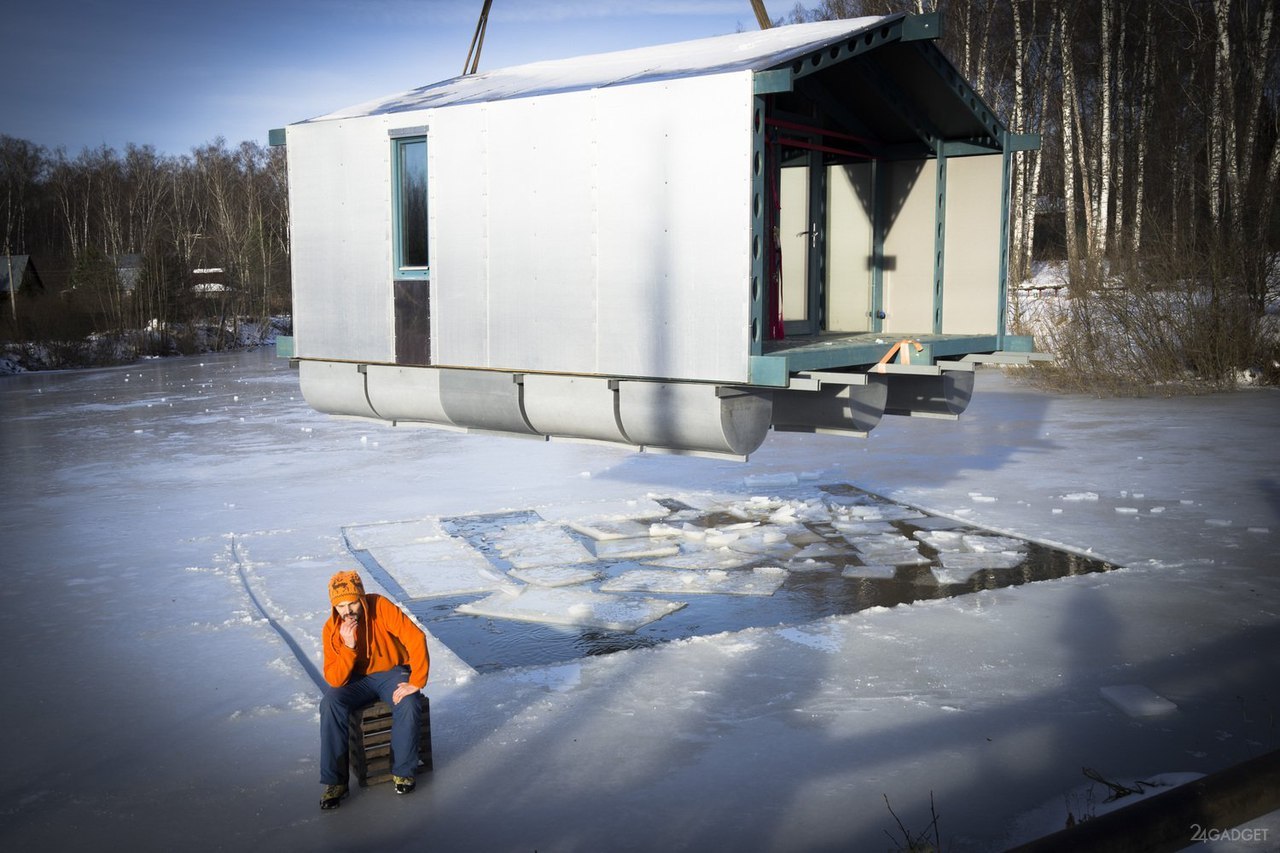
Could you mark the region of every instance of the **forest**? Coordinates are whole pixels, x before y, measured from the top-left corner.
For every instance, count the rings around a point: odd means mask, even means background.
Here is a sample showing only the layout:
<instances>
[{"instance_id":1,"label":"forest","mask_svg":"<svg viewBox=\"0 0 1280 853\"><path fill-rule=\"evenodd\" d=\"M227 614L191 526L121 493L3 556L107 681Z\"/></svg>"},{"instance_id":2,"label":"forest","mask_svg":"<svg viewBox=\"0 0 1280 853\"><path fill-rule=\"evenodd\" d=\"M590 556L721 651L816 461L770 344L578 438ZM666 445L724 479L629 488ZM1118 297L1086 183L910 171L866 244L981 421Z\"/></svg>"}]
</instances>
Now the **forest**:
<instances>
[{"instance_id":1,"label":"forest","mask_svg":"<svg viewBox=\"0 0 1280 853\"><path fill-rule=\"evenodd\" d=\"M1018 154L1011 189L1011 318L1059 358L1046 374L1062 384L1119 392L1191 379L1207 387L1230 387L1247 370L1272 383L1280 381L1280 350L1276 344L1277 248L1280 241L1280 55L1273 0L824 0L795 6L773 22L781 24L899 12L942 14L941 48L1013 132L1040 134L1041 148ZM284 149L218 139L183 156L163 155L144 144L67 153L0 135L4 257L28 256L37 269L44 293L9 288L0 333L4 341L78 341L93 333L131 339L137 353L186 351L197 327L221 329L288 314L290 297L287 186ZM1052 269L1054 301L1033 304L1017 286L1032 278L1041 283Z\"/></svg>"}]
</instances>

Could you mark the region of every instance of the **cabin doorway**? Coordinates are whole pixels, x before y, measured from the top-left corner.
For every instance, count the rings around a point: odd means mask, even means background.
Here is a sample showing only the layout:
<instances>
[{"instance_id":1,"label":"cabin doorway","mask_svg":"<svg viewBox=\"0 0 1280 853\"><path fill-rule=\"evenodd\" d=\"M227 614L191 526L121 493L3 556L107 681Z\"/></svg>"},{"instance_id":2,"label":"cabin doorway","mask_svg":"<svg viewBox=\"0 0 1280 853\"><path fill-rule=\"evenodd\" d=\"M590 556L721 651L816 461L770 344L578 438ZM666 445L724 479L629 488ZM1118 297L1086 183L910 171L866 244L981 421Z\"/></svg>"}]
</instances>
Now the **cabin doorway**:
<instances>
[{"instance_id":1,"label":"cabin doorway","mask_svg":"<svg viewBox=\"0 0 1280 853\"><path fill-rule=\"evenodd\" d=\"M827 164L820 152L808 151L781 164L779 182L778 240L781 251L781 293L784 328L787 338L831 334L852 334L877 330L876 275L874 260L874 189L876 176L874 163Z\"/></svg>"}]
</instances>

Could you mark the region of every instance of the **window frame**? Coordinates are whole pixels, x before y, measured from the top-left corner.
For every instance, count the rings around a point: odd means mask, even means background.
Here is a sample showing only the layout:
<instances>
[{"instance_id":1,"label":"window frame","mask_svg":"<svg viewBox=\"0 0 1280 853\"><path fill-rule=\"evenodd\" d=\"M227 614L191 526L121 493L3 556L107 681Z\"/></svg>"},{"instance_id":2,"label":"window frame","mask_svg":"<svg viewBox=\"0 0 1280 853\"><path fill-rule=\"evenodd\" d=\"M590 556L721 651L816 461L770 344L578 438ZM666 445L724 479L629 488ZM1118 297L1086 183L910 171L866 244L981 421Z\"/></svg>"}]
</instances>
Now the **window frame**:
<instances>
[{"instance_id":1,"label":"window frame","mask_svg":"<svg viewBox=\"0 0 1280 853\"><path fill-rule=\"evenodd\" d=\"M390 131L391 148L392 256L393 277L398 280L409 279L430 279L431 259L430 252L429 147L426 127L416 127ZM404 255L405 250L404 233L405 173L404 160L407 145L423 144L424 212L427 243L426 265L406 265Z\"/></svg>"}]
</instances>

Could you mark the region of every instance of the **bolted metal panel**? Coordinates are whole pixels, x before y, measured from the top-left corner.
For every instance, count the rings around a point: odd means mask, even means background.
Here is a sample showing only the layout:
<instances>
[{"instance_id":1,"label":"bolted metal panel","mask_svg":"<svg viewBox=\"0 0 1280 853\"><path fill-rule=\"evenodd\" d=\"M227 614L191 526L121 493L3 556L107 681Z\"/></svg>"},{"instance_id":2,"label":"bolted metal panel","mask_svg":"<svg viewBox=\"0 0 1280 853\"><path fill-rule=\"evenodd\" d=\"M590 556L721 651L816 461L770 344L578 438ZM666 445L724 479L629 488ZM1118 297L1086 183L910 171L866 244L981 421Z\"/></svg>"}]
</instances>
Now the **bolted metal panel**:
<instances>
[{"instance_id":1,"label":"bolted metal panel","mask_svg":"<svg viewBox=\"0 0 1280 853\"><path fill-rule=\"evenodd\" d=\"M903 374L888 376L888 397L884 413L894 415L955 419L965 411L973 394L974 371L948 371L936 376Z\"/></svg>"},{"instance_id":2,"label":"bolted metal panel","mask_svg":"<svg viewBox=\"0 0 1280 853\"><path fill-rule=\"evenodd\" d=\"M598 104L598 332L599 372L612 375L734 382L747 381L751 318L752 123L753 115L752 74L745 72L620 88Z\"/></svg>"},{"instance_id":3,"label":"bolted metal panel","mask_svg":"<svg viewBox=\"0 0 1280 853\"><path fill-rule=\"evenodd\" d=\"M743 382L748 375L751 194L751 74L738 73L456 107L437 111L431 118L431 212L434 363L448 366Z\"/></svg>"},{"instance_id":4,"label":"bolted metal panel","mask_svg":"<svg viewBox=\"0 0 1280 853\"><path fill-rule=\"evenodd\" d=\"M759 447L768 433L772 406L771 392L722 392L716 385L624 381L619 383L621 422L627 436L637 444L676 451L716 453L745 457Z\"/></svg>"},{"instance_id":5,"label":"bolted metal panel","mask_svg":"<svg viewBox=\"0 0 1280 853\"><path fill-rule=\"evenodd\" d=\"M298 364L300 389L308 405L320 412L335 415L374 418L379 417L368 401L363 364L302 360Z\"/></svg>"},{"instance_id":6,"label":"bolted metal panel","mask_svg":"<svg viewBox=\"0 0 1280 853\"><path fill-rule=\"evenodd\" d=\"M885 411L888 385L885 377L867 376L865 384L844 385L823 383L814 391L779 390L774 392L772 423L775 430L786 431L853 434L863 436L878 425Z\"/></svg>"},{"instance_id":7,"label":"bolted metal panel","mask_svg":"<svg viewBox=\"0 0 1280 853\"><path fill-rule=\"evenodd\" d=\"M288 130L289 199L293 273L293 306L296 355L302 358L392 362L394 358L390 234L391 228L390 163L384 116L368 119L291 126Z\"/></svg>"},{"instance_id":8,"label":"bolted metal panel","mask_svg":"<svg viewBox=\"0 0 1280 853\"><path fill-rule=\"evenodd\" d=\"M885 175L886 223L883 229L881 307L883 311L882 330L889 334L916 335L933 327L934 265L935 188L937 179L936 165L927 160L883 162L879 164Z\"/></svg>"},{"instance_id":9,"label":"bolted metal panel","mask_svg":"<svg viewBox=\"0 0 1280 853\"><path fill-rule=\"evenodd\" d=\"M528 424L523 411L522 388L517 376L510 373L490 371L441 369L440 374L440 398L442 407L452 423L466 428L531 435L537 432Z\"/></svg>"},{"instance_id":10,"label":"bolted metal panel","mask_svg":"<svg viewBox=\"0 0 1280 853\"><path fill-rule=\"evenodd\" d=\"M421 422L446 425L453 424L442 406L439 370L430 368L377 365L368 365L365 370L369 402L380 418L395 422Z\"/></svg>"},{"instance_id":11,"label":"bolted metal panel","mask_svg":"<svg viewBox=\"0 0 1280 853\"><path fill-rule=\"evenodd\" d=\"M603 378L546 374L526 374L524 378L524 397L525 413L531 426L540 433L547 435L588 439L630 444L630 440L622 428L619 415L617 382Z\"/></svg>"},{"instance_id":12,"label":"bolted metal panel","mask_svg":"<svg viewBox=\"0 0 1280 853\"><path fill-rule=\"evenodd\" d=\"M1004 295L1001 289L1007 241L1002 212L1004 195L1001 181L1003 154L947 158L947 177L945 242L946 262L942 278L943 307L941 332L947 334L997 335L1003 328Z\"/></svg>"}]
</instances>

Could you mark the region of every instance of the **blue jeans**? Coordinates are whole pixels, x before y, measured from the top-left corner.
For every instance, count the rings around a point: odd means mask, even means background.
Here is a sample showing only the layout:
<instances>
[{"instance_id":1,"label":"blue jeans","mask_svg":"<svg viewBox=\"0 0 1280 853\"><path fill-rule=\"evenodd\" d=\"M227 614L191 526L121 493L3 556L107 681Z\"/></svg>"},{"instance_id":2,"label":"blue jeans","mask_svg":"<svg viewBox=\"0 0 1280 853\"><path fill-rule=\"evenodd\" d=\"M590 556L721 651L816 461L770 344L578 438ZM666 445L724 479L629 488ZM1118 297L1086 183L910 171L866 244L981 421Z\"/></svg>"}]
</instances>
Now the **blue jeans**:
<instances>
[{"instance_id":1,"label":"blue jeans","mask_svg":"<svg viewBox=\"0 0 1280 853\"><path fill-rule=\"evenodd\" d=\"M386 671L369 673L340 687L328 689L320 704L321 750L321 784L348 784L348 716L351 710L361 708L380 699L392 708L392 773L397 776L414 777L418 761L419 729L421 704L418 694L412 694L393 706L392 697L398 685L409 680L409 667L401 666Z\"/></svg>"}]
</instances>

